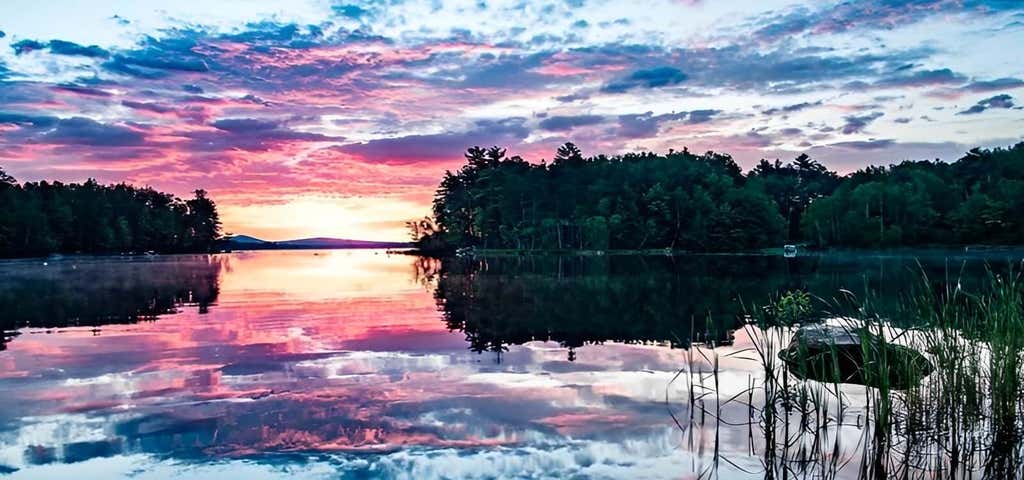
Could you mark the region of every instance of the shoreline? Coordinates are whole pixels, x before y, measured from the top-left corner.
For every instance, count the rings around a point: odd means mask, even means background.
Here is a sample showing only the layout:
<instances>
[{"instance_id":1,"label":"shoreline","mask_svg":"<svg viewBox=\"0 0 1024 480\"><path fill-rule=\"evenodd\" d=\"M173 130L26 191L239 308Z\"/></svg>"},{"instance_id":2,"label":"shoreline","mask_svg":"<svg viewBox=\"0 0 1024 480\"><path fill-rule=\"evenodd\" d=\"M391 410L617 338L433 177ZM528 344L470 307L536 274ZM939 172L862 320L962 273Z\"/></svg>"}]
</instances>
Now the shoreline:
<instances>
[{"instance_id":1,"label":"shoreline","mask_svg":"<svg viewBox=\"0 0 1024 480\"><path fill-rule=\"evenodd\" d=\"M609 256L784 256L782 247L756 250L721 252L664 249L612 249L608 250L576 249L547 250L485 249L473 249L461 255L456 251L434 252L419 250L413 247L407 250L388 252L398 254L443 258L463 256L517 257L546 256L598 257ZM928 246L859 249L858 248L800 249L795 257L856 255L887 256L922 256L910 254L980 257L996 255L1020 255L1024 258L1024 245L989 246L985 245L932 245Z\"/></svg>"},{"instance_id":2,"label":"shoreline","mask_svg":"<svg viewBox=\"0 0 1024 480\"><path fill-rule=\"evenodd\" d=\"M319 246L307 247L303 246L297 247L255 248L235 248L217 251L182 251L139 253L105 252L56 252L36 255L16 256L8 256L0 257L0 261L47 260L70 258L115 258L136 259L155 258L164 256L183 255L208 255L229 254L235 252L266 251L326 250L382 250L395 254L404 253L408 250L393 250L397 249L412 249L412 245L405 247L381 246L359 246L329 247Z\"/></svg>"}]
</instances>

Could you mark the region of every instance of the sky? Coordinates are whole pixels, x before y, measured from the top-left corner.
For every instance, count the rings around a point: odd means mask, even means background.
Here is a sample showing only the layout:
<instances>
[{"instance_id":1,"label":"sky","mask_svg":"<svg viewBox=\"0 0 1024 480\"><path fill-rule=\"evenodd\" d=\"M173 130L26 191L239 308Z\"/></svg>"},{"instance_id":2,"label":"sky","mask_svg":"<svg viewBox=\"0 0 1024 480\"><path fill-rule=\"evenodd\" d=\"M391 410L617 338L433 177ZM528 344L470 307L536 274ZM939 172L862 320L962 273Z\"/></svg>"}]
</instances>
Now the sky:
<instances>
[{"instance_id":1,"label":"sky","mask_svg":"<svg viewBox=\"0 0 1024 480\"><path fill-rule=\"evenodd\" d=\"M185 196L198 187L207 190L218 205L225 230L273 240L317 236L404 241L406 221L427 215L434 190L444 172L460 167L466 147L498 145L532 162L551 157L557 145L572 140L587 154L679 150L728 152L746 169L762 158L788 161L804 151L839 173L911 159L957 160L969 148L1007 146L1024 139L1024 62L1024 2L1017 0L712 1L690 0L334 1L189 0L151 1L4 0L0 5L0 166L19 180L130 182Z\"/></svg>"}]
</instances>

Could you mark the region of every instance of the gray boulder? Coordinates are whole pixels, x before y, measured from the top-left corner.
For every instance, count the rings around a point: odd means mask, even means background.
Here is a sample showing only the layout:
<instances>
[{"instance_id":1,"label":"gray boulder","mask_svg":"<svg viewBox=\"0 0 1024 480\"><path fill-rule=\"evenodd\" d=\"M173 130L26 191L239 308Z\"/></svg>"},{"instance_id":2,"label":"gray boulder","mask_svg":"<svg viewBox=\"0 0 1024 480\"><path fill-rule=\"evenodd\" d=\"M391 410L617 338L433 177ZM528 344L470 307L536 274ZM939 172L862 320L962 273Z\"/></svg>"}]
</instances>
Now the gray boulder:
<instances>
[{"instance_id":1,"label":"gray boulder","mask_svg":"<svg viewBox=\"0 0 1024 480\"><path fill-rule=\"evenodd\" d=\"M865 329L831 325L809 325L798 329L786 349L779 352L779 358L787 364L789 371L799 378L830 383L849 383L896 389L907 389L917 384L934 369L931 362L917 351L901 345L893 344Z\"/></svg>"}]
</instances>

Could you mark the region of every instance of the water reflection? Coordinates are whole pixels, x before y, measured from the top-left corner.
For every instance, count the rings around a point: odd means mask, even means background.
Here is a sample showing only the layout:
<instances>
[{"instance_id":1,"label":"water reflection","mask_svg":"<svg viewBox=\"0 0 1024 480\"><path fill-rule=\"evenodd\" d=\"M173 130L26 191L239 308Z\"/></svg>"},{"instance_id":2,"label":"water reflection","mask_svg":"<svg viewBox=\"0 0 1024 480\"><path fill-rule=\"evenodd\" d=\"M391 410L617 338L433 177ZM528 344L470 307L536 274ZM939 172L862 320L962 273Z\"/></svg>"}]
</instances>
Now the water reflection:
<instances>
[{"instance_id":1,"label":"water reflection","mask_svg":"<svg viewBox=\"0 0 1024 480\"><path fill-rule=\"evenodd\" d=\"M666 344L674 348L687 348L694 342L731 346L733 333L753 311L784 292L794 290L809 292L822 312L841 316L862 307L856 300L871 296L872 308L900 323L914 323L914 318L900 318L900 304L911 286L922 283L922 274L931 279L930 289L945 290L947 282L961 282L966 289L984 277L988 268L1005 269L1008 259L942 255L866 257L862 255L809 256L788 259L780 256L652 256L500 257L469 259L423 260L417 263L419 275L436 283L434 294L448 329L463 332L473 352L495 352L496 361L509 346L535 341L553 341L568 349L568 360L576 359L576 347L607 342Z\"/></svg>"},{"instance_id":2,"label":"water reflection","mask_svg":"<svg viewBox=\"0 0 1024 480\"><path fill-rule=\"evenodd\" d=\"M0 262L0 330L11 331L23 328L53 328L133 323L144 320L152 320L163 314L173 313L183 305L199 306L200 313L205 313L216 300L219 288L218 281L224 258L204 256L117 257L73 257Z\"/></svg>"},{"instance_id":3,"label":"water reflection","mask_svg":"<svg viewBox=\"0 0 1024 480\"><path fill-rule=\"evenodd\" d=\"M784 259L771 257L613 258L594 259L510 258L443 263L370 251L266 251L204 257L162 257L143 261L117 258L53 262L41 273L25 262L1 263L4 318L20 333L0 356L0 472L11 471L11 478L215 478L230 474L257 477L339 478L533 477L656 478L684 476L713 461L712 448L726 454L735 465L754 472L763 460L751 452L746 431L729 431L716 438L700 430L681 435L666 412L666 399L684 399L694 388L672 380L683 364L698 370L709 363L689 350L670 349L714 338L718 352L723 395L732 395L747 387L753 366L737 355L752 343L746 330L735 330L744 308L786 289L803 288L822 295L840 288L893 291L915 272L913 259ZM743 473L723 465L722 475Z\"/></svg>"}]
</instances>

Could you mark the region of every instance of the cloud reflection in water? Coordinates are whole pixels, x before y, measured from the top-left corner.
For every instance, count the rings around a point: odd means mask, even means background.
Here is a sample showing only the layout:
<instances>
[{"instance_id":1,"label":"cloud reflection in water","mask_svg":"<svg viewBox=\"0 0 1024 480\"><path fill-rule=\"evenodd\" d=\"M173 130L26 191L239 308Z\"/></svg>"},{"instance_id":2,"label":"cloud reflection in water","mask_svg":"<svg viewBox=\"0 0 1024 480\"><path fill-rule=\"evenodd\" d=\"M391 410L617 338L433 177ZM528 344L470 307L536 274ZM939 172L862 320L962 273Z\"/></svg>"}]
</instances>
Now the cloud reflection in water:
<instances>
[{"instance_id":1,"label":"cloud reflection in water","mask_svg":"<svg viewBox=\"0 0 1024 480\"><path fill-rule=\"evenodd\" d=\"M462 333L448 331L430 290L416 281L408 257L389 257L375 252L330 252L258 252L216 257L215 292L215 305L202 311L185 300L155 321L55 330L24 329L0 356L0 387L6 393L0 403L0 464L16 470L13 478L46 478L66 472L97 472L97 478L116 478L133 471L195 479L252 470L255 478L288 472L315 479L335 471L397 477L542 475L613 475L627 472L660 476L687 462L661 403L665 384L679 362L679 352L656 346L613 344L577 348L578 362L567 363L565 349L552 342L531 342L509 348L498 364L491 355L469 352ZM153 261L162 269L196 268L178 256ZM108 271L134 267L129 261L110 258ZM135 277L142 289L161 290L143 277ZM55 262L60 269L83 260L71 257Z\"/></svg>"}]
</instances>

